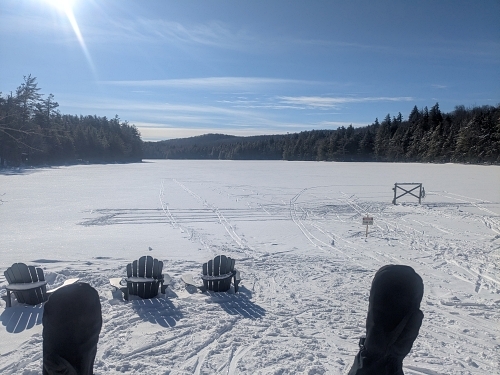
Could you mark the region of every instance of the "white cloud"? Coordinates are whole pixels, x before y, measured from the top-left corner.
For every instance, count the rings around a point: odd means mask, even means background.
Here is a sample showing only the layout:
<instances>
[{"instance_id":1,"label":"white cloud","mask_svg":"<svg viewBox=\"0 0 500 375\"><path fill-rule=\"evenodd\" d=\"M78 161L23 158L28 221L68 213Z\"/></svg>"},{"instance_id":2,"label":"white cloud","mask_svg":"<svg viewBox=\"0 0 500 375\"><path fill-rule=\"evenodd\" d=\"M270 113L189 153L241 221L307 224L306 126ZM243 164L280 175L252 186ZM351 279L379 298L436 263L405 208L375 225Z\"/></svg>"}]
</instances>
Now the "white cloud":
<instances>
[{"instance_id":1,"label":"white cloud","mask_svg":"<svg viewBox=\"0 0 500 375\"><path fill-rule=\"evenodd\" d=\"M315 108L322 109L337 108L344 104L353 103L377 102L396 101L410 101L415 100L411 97L361 97L363 98L355 97L331 97L309 96L300 96L294 97L286 96L277 97L281 103L297 106L300 108Z\"/></svg>"},{"instance_id":2,"label":"white cloud","mask_svg":"<svg viewBox=\"0 0 500 375\"><path fill-rule=\"evenodd\" d=\"M138 102L130 100L101 99L93 101L62 101L58 104L73 108L95 110L95 109L112 111L116 110L126 112L139 112L144 114L145 112L152 111L168 113L181 113L185 114L189 113L208 114L233 115L243 115L244 112L228 108L205 105L196 105L178 104L151 102Z\"/></svg>"},{"instance_id":3,"label":"white cloud","mask_svg":"<svg viewBox=\"0 0 500 375\"><path fill-rule=\"evenodd\" d=\"M177 41L183 43L190 43L201 44L214 47L225 48L233 48L240 49L242 41L252 41L251 37L242 31L235 32L231 30L223 23L214 21L202 24L184 25L178 22L167 21L159 19L155 20L147 19L139 19L137 26L151 35L159 37L164 40Z\"/></svg>"},{"instance_id":4,"label":"white cloud","mask_svg":"<svg viewBox=\"0 0 500 375\"><path fill-rule=\"evenodd\" d=\"M190 89L232 89L249 90L264 86L275 85L298 84L318 84L321 82L311 81L273 78L257 77L205 77L203 78L169 79L163 80L138 80L116 81L101 81L98 83L111 85L141 87L170 87Z\"/></svg>"}]
</instances>

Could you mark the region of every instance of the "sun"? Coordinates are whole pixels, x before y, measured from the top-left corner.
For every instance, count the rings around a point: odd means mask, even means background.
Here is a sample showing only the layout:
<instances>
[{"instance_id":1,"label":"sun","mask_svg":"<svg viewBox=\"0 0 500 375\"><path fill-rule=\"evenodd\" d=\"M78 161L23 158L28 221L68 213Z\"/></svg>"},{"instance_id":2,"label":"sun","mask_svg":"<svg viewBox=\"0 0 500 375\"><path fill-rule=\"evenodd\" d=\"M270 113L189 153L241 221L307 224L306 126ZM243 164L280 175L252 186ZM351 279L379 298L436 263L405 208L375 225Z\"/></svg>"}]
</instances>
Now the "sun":
<instances>
[{"instance_id":1,"label":"sun","mask_svg":"<svg viewBox=\"0 0 500 375\"><path fill-rule=\"evenodd\" d=\"M58 10L59 10L66 13L66 12L71 11L74 1L72 0L45 0L46 4L47 3Z\"/></svg>"},{"instance_id":2,"label":"sun","mask_svg":"<svg viewBox=\"0 0 500 375\"><path fill-rule=\"evenodd\" d=\"M84 39L80 30L80 28L73 12L73 7L76 0L43 0L43 1L59 11L64 14L71 26L76 36L84 54L93 72L95 72L95 68L93 64L92 59L88 50Z\"/></svg>"}]
</instances>

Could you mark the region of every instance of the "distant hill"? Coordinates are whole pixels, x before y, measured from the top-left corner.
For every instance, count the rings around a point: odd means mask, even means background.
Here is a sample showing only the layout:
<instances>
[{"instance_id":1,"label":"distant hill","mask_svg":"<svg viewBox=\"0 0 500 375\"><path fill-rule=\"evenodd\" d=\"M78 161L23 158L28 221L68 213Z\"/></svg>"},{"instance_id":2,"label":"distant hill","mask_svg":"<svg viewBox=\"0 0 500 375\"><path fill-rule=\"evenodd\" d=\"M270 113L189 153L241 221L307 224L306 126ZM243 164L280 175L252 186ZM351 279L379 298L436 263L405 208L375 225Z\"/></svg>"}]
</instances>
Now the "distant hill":
<instances>
[{"instance_id":1,"label":"distant hill","mask_svg":"<svg viewBox=\"0 0 500 375\"><path fill-rule=\"evenodd\" d=\"M357 128L350 126L332 130L315 130L283 135L266 135L246 137L240 137L221 134L209 134L187 138L143 143L143 156L147 159L201 159L252 160L301 160L324 161L375 161L398 162L447 162L500 164L500 106L486 106L467 108L458 105L451 113L442 113L437 102L430 110L426 107L418 109L415 105L407 120L403 120L401 113L391 118L389 113L381 123L377 118L371 125Z\"/></svg>"}]
</instances>

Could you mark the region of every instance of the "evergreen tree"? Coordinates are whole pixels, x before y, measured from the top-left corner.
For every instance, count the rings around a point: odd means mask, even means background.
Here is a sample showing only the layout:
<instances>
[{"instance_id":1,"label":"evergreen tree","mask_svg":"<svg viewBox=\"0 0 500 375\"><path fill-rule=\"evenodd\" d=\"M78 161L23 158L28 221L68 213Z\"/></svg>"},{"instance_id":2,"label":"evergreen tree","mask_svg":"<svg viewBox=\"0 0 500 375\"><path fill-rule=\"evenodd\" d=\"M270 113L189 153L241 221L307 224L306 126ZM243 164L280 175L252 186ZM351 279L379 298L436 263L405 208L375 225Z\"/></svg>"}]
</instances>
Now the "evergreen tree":
<instances>
[{"instance_id":1,"label":"evergreen tree","mask_svg":"<svg viewBox=\"0 0 500 375\"><path fill-rule=\"evenodd\" d=\"M377 130L375 138L375 142L374 149L376 158L381 161L385 160L388 153L388 149L391 136L391 119L390 114L387 114L384 120L380 125Z\"/></svg>"}]
</instances>

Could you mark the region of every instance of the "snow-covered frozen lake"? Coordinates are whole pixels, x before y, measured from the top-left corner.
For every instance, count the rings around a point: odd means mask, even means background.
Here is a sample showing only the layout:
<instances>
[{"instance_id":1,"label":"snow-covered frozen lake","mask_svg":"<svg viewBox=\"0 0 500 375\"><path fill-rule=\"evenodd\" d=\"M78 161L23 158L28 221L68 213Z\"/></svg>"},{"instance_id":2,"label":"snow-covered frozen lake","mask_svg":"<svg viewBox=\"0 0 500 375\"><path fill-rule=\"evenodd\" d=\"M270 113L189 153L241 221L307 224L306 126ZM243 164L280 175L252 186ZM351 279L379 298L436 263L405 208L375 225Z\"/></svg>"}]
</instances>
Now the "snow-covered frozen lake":
<instances>
[{"instance_id":1,"label":"snow-covered frozen lake","mask_svg":"<svg viewBox=\"0 0 500 375\"><path fill-rule=\"evenodd\" d=\"M162 161L122 165L89 165L2 172L0 176L0 294L6 296L4 270L17 261L44 268L50 289L75 276L92 285L100 294L104 320L95 366L95 374L345 374L355 357L359 337L363 335L371 280L376 270L387 263L411 265L424 279L425 292L421 308L425 315L420 334L404 363L405 374L497 374L500 362L500 166L254 161ZM43 306L23 306L14 301L12 308L6 309L4 299L0 300L0 374L41 374ZM156 299L124 302L108 283L110 277L124 277L126 264L146 254L164 261L164 271L174 279L166 295ZM179 277L185 273L200 274L202 264L219 253L234 257L243 279L238 293L201 293L186 289ZM394 182L422 182L427 194L420 206L414 197L392 203ZM367 236L361 222L366 213L375 218Z\"/></svg>"}]
</instances>

